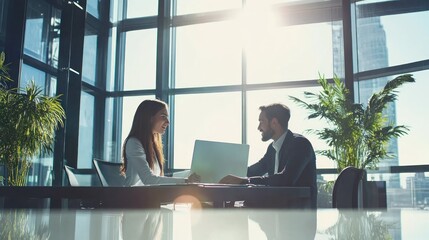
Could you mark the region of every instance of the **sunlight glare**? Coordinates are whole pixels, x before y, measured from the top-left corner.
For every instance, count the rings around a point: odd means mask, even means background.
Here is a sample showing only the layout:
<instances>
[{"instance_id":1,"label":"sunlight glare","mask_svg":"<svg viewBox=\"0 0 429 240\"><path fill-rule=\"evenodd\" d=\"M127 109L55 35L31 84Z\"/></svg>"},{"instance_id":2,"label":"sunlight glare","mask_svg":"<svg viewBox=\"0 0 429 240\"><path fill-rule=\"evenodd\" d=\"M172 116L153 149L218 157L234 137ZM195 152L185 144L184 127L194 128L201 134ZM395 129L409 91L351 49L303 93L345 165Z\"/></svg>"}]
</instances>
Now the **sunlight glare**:
<instances>
[{"instance_id":1,"label":"sunlight glare","mask_svg":"<svg viewBox=\"0 0 429 240\"><path fill-rule=\"evenodd\" d=\"M237 18L240 26L240 33L243 43L243 47L246 49L251 42L265 42L267 38L273 37L274 29L278 24L278 17L273 11L271 6L263 1L255 1L257 2L248 3L244 8Z\"/></svg>"}]
</instances>

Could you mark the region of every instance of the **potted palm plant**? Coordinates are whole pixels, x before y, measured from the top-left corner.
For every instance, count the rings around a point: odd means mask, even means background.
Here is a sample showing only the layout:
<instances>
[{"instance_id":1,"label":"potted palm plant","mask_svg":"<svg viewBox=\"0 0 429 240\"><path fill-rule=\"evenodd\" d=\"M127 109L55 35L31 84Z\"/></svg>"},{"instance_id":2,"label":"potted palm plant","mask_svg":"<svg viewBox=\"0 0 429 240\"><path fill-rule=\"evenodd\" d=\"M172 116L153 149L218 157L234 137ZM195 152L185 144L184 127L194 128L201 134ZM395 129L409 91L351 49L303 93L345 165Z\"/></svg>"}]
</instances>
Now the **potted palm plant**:
<instances>
[{"instance_id":1,"label":"potted palm plant","mask_svg":"<svg viewBox=\"0 0 429 240\"><path fill-rule=\"evenodd\" d=\"M309 103L293 96L289 97L300 106L305 108L310 112L309 119L321 118L327 121L328 126L322 129L315 129L309 130L327 143L330 149L318 151L318 154L325 156L336 162L338 171L339 172L347 166L351 166L362 169L377 169L380 160L394 156L387 151L387 144L393 138L399 137L407 133L409 129L403 125L396 126L392 123L388 122L388 117L382 112L389 104L394 102L397 98L397 88L406 83L415 81L411 74L406 74L397 77L387 83L382 90L373 94L366 105L354 102L353 97L343 83L338 77L334 77L332 85L322 76L320 76L318 82L323 89L318 93L304 92L305 98L309 99Z\"/></svg>"},{"instance_id":2,"label":"potted palm plant","mask_svg":"<svg viewBox=\"0 0 429 240\"><path fill-rule=\"evenodd\" d=\"M0 74L1 78L0 91L0 161L6 168L7 176L6 181L6 185L13 186L26 186L28 171L31 165L31 159L41 153L51 152L54 139L54 132L59 125L63 125L63 121L65 114L60 102L59 96L52 97L44 96L41 88L37 86L32 82L23 89L7 89L5 82L11 80L7 72L7 65L4 64L5 55L1 52L0 59Z\"/></svg>"}]
</instances>

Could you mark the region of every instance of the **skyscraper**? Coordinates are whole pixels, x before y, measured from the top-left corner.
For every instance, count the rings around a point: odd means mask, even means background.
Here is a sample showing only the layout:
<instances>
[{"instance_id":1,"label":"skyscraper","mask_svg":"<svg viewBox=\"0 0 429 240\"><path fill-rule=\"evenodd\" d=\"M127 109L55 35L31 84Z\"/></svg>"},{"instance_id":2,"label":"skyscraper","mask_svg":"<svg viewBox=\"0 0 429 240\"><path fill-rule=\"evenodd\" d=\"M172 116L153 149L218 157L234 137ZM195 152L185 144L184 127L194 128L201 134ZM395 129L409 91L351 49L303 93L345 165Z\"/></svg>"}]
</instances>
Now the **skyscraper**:
<instances>
[{"instance_id":1,"label":"skyscraper","mask_svg":"<svg viewBox=\"0 0 429 240\"><path fill-rule=\"evenodd\" d=\"M379 17L373 17L359 18L358 16L356 23L357 47L353 49L357 50L357 68L359 72L388 67L388 50L386 44L386 36L385 31ZM385 77L367 80L363 80L355 82L355 100L365 105L373 93L382 89L390 78ZM333 27L334 64L334 73L340 77L344 77L344 68L342 35L342 22L334 22ZM389 143L387 151L395 157L387 159L382 159L378 165L379 167L398 166L398 152L397 139L392 139ZM388 179L380 174L376 180L386 180L388 188L400 188L399 175L390 175ZM384 112L387 115L389 123L396 124L396 108L394 103L388 105Z\"/></svg>"}]
</instances>

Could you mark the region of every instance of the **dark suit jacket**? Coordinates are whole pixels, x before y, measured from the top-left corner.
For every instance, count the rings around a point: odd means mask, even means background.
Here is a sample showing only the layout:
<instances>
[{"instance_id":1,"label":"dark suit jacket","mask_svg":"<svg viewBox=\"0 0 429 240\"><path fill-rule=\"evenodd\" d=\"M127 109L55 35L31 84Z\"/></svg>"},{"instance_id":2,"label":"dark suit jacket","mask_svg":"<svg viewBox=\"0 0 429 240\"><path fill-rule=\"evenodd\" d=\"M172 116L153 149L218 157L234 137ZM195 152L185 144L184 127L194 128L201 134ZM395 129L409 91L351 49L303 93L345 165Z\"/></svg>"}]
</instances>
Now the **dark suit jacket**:
<instances>
[{"instance_id":1,"label":"dark suit jacket","mask_svg":"<svg viewBox=\"0 0 429 240\"><path fill-rule=\"evenodd\" d=\"M311 197L312 207L316 208L317 202L317 195L315 154L312 146L308 139L301 135L295 134L288 130L279 154L279 164L278 173L274 175L274 165L276 152L271 143L270 144L265 155L256 163L248 168L247 176L250 177L250 183L255 184L259 184L273 186L283 186L306 187L310 187L311 191ZM266 174L267 172L269 176L262 176Z\"/></svg>"}]
</instances>

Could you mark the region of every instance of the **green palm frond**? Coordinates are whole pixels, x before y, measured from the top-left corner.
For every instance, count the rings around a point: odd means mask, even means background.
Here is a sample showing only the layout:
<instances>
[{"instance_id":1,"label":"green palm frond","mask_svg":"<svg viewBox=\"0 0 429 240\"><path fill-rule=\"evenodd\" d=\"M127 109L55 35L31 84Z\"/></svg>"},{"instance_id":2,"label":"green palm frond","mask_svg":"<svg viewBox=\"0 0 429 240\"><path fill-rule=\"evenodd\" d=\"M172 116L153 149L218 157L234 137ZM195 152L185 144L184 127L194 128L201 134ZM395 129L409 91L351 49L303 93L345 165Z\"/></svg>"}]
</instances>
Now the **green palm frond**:
<instances>
[{"instance_id":1,"label":"green palm frond","mask_svg":"<svg viewBox=\"0 0 429 240\"><path fill-rule=\"evenodd\" d=\"M23 89L12 89L0 88L0 162L6 166L8 173L8 185L22 186L26 184L26 176L31 164L30 159L41 153L46 153L52 151L54 139L54 132L59 126L63 126L65 117L64 109L62 108L59 96L54 97L44 96L41 88L32 81Z\"/></svg>"},{"instance_id":2,"label":"green palm frond","mask_svg":"<svg viewBox=\"0 0 429 240\"><path fill-rule=\"evenodd\" d=\"M6 57L4 52L1 52L0 55L0 87L4 87L6 81L12 81L8 72L9 70L8 64L5 64L5 59Z\"/></svg>"},{"instance_id":3,"label":"green palm frond","mask_svg":"<svg viewBox=\"0 0 429 240\"><path fill-rule=\"evenodd\" d=\"M329 127L321 129L312 129L308 131L313 133L326 142L330 149L316 152L335 161L339 171L348 166L354 166L360 168L376 168L378 163L381 159L391 157L387 150L387 144L393 138L399 137L408 133L409 128L403 125L395 126L387 121L387 117L383 112L391 102L397 101L397 88L406 83L415 81L411 74L406 74L389 81L381 91L373 94L369 100L366 107L362 104L353 102L353 97L345 86L341 79L335 76L331 84L325 77L320 74L318 82L322 88L319 93L313 93L305 92L304 95L308 102L292 96L289 98L299 106L304 108L309 111L308 119L316 118L325 119Z\"/></svg>"}]
</instances>

